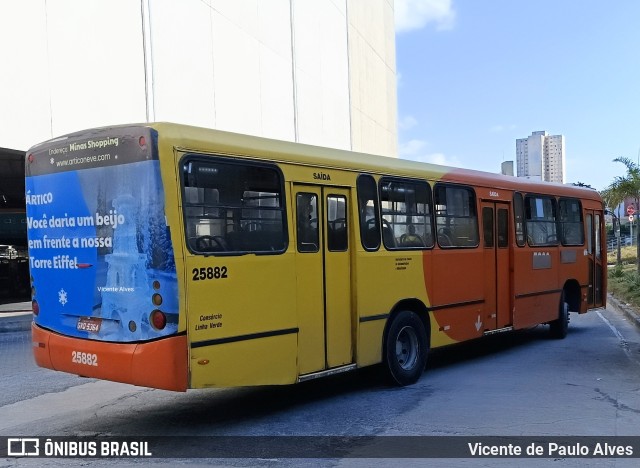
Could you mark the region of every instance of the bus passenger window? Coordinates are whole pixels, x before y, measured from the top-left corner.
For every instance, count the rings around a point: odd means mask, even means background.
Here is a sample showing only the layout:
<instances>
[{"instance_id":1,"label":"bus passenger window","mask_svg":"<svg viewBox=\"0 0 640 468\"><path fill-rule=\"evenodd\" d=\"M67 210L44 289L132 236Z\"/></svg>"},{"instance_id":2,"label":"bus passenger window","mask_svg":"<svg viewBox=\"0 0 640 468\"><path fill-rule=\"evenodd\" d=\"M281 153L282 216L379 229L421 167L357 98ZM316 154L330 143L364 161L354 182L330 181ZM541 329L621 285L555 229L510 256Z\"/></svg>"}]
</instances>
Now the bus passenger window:
<instances>
[{"instance_id":1,"label":"bus passenger window","mask_svg":"<svg viewBox=\"0 0 640 468\"><path fill-rule=\"evenodd\" d=\"M329 251L346 251L348 247L347 214L347 208L346 197L337 195L329 195L327 198L327 247Z\"/></svg>"},{"instance_id":2,"label":"bus passenger window","mask_svg":"<svg viewBox=\"0 0 640 468\"><path fill-rule=\"evenodd\" d=\"M437 184L434 191L436 224L438 244L445 248L473 248L479 246L478 218L476 209L475 194L471 188L456 186L449 184Z\"/></svg>"},{"instance_id":3,"label":"bus passenger window","mask_svg":"<svg viewBox=\"0 0 640 468\"><path fill-rule=\"evenodd\" d=\"M525 241L523 207L523 199L522 194L516 192L513 197L514 213L515 237L516 242L519 247L523 247L525 245Z\"/></svg>"},{"instance_id":4,"label":"bus passenger window","mask_svg":"<svg viewBox=\"0 0 640 468\"><path fill-rule=\"evenodd\" d=\"M296 198L297 214L297 248L300 253L319 252L318 210L317 207L317 195L310 193L298 193Z\"/></svg>"},{"instance_id":5,"label":"bus passenger window","mask_svg":"<svg viewBox=\"0 0 640 468\"><path fill-rule=\"evenodd\" d=\"M600 215L596 213L595 218L594 228L595 236L595 245L596 259L600 260L602 251L601 246L601 226Z\"/></svg>"},{"instance_id":6,"label":"bus passenger window","mask_svg":"<svg viewBox=\"0 0 640 468\"><path fill-rule=\"evenodd\" d=\"M534 246L552 246L558 244L558 240L556 228L556 201L553 197L529 195L525 197L525 207L526 229L529 245Z\"/></svg>"},{"instance_id":7,"label":"bus passenger window","mask_svg":"<svg viewBox=\"0 0 640 468\"><path fill-rule=\"evenodd\" d=\"M372 176L363 174L358 177L357 182L358 205L359 211L360 234L362 246L367 250L377 250L380 245L380 226L378 210L378 203L376 183Z\"/></svg>"},{"instance_id":8,"label":"bus passenger window","mask_svg":"<svg viewBox=\"0 0 640 468\"><path fill-rule=\"evenodd\" d=\"M579 200L575 199L559 199L560 225L561 240L563 245L575 246L584 245L584 228L581 204Z\"/></svg>"},{"instance_id":9,"label":"bus passenger window","mask_svg":"<svg viewBox=\"0 0 640 468\"><path fill-rule=\"evenodd\" d=\"M396 249L401 250L428 248L433 247L433 234L431 192L428 184L420 181L390 178L383 178L380 182L380 199L382 215L382 236L385 247L390 250Z\"/></svg>"},{"instance_id":10,"label":"bus passenger window","mask_svg":"<svg viewBox=\"0 0 640 468\"><path fill-rule=\"evenodd\" d=\"M281 173L274 167L266 165L232 161L224 159L201 159L195 156L182 165L183 193L183 206L187 244L191 252L204 255L238 253L280 253L285 250L287 241L284 211L284 193Z\"/></svg>"},{"instance_id":11,"label":"bus passenger window","mask_svg":"<svg viewBox=\"0 0 640 468\"><path fill-rule=\"evenodd\" d=\"M593 226L592 215L587 213L586 220L587 243L587 251L590 256L593 252Z\"/></svg>"},{"instance_id":12,"label":"bus passenger window","mask_svg":"<svg viewBox=\"0 0 640 468\"><path fill-rule=\"evenodd\" d=\"M483 210L483 223L484 243L484 247L494 247L494 222L493 218L494 212L493 208L489 207L485 207Z\"/></svg>"},{"instance_id":13,"label":"bus passenger window","mask_svg":"<svg viewBox=\"0 0 640 468\"><path fill-rule=\"evenodd\" d=\"M509 243L509 234L508 209L498 209L497 225L498 243L498 247L503 248L508 247Z\"/></svg>"}]
</instances>

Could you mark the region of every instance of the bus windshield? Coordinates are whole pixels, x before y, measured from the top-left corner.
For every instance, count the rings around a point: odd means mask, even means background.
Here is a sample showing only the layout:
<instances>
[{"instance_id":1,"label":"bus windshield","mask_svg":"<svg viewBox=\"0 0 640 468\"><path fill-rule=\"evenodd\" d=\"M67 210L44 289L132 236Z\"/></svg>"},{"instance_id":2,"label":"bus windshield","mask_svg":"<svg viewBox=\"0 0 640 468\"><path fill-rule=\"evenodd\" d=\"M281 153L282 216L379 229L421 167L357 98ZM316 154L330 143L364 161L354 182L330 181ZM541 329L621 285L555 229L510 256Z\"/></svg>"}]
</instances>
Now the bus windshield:
<instances>
[{"instance_id":1,"label":"bus windshield","mask_svg":"<svg viewBox=\"0 0 640 468\"><path fill-rule=\"evenodd\" d=\"M176 271L172 245L164 211L164 195L157 154L157 137L155 131L144 127L123 127L75 134L34 147L27 153L26 170L26 213L35 324L66 335L97 340L123 342L148 340L177 332L178 306Z\"/></svg>"}]
</instances>

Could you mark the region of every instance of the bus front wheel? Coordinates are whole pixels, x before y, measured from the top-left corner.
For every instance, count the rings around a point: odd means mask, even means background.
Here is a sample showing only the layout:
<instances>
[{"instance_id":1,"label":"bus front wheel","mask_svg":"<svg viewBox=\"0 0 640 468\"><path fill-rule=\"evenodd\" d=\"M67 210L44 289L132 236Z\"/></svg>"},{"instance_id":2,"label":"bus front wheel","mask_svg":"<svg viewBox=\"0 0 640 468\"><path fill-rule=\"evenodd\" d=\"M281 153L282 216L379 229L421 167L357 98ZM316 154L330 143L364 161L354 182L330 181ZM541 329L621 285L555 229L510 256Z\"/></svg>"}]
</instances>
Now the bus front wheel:
<instances>
[{"instance_id":1,"label":"bus front wheel","mask_svg":"<svg viewBox=\"0 0 640 468\"><path fill-rule=\"evenodd\" d=\"M389 325L384 342L384 361L387 373L393 383L403 386L415 383L420 377L426 365L428 349L428 339L424 325L418 316L412 311L401 311L394 317Z\"/></svg>"}]
</instances>

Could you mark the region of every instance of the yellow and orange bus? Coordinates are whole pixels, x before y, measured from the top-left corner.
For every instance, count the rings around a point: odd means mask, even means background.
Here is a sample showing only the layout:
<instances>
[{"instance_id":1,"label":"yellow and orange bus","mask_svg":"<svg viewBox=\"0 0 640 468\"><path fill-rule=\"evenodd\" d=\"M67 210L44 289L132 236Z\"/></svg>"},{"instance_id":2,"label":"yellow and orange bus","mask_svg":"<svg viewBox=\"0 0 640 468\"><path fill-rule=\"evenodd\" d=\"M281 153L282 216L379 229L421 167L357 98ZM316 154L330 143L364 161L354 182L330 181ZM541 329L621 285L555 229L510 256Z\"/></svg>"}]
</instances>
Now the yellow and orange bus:
<instances>
[{"instance_id":1,"label":"yellow and orange bus","mask_svg":"<svg viewBox=\"0 0 640 468\"><path fill-rule=\"evenodd\" d=\"M179 391L194 388L294 383L380 363L394 382L404 386L415 382L423 372L429 350L499 332L549 324L552 337L566 336L570 312L582 313L605 305L606 281L603 204L596 190L560 185L166 123L99 128L61 137L30 148L26 158L27 219L34 316L33 337L35 358L39 366L90 377Z\"/></svg>"}]
</instances>

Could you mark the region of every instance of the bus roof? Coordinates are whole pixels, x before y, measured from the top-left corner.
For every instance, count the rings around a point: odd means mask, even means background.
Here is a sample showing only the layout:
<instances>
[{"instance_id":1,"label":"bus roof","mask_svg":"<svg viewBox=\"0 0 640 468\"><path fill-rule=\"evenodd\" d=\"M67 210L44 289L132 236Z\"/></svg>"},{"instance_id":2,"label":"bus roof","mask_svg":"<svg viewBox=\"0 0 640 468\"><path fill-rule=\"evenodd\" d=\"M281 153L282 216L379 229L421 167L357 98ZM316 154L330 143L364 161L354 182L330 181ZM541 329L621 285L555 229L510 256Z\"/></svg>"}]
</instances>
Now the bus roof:
<instances>
[{"instance_id":1,"label":"bus roof","mask_svg":"<svg viewBox=\"0 0 640 468\"><path fill-rule=\"evenodd\" d=\"M416 177L461 183L498 189L584 198L601 202L601 198L597 190L570 185L538 181L500 174L419 162L384 156L349 151L223 131L167 122L155 122L98 128L68 135L66 137L81 135L108 133L109 129L131 126L147 126L158 130L161 139L170 138L174 147L187 151L200 152L204 150L222 154L242 157L267 158L274 161L306 165L324 169L342 169L379 174ZM54 139L58 142L63 137Z\"/></svg>"}]
</instances>

